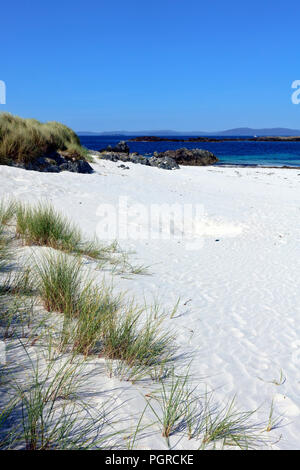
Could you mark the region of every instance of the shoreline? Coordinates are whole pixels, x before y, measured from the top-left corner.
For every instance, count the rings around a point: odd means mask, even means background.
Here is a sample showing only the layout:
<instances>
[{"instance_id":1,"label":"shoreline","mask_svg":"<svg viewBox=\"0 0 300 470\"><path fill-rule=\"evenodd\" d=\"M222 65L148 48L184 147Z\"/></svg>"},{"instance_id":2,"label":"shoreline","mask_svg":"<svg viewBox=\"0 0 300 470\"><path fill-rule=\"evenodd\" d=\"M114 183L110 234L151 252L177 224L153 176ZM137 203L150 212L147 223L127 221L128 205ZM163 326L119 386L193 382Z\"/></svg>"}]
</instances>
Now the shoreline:
<instances>
[{"instance_id":1,"label":"shoreline","mask_svg":"<svg viewBox=\"0 0 300 470\"><path fill-rule=\"evenodd\" d=\"M231 163L233 164L225 163L218 163L214 165L211 166L217 167L221 167L234 168L238 167L239 168L252 168L279 169L291 169L300 170L300 166L284 166L286 165L280 166L271 165L249 164L237 164Z\"/></svg>"},{"instance_id":2,"label":"shoreline","mask_svg":"<svg viewBox=\"0 0 300 470\"><path fill-rule=\"evenodd\" d=\"M186 167L184 166L199 167L200 166L215 167L240 168L264 168L277 169L275 168L282 169L291 169L300 170L300 166L282 165L264 165L252 163L244 163L246 164L238 163L226 163L220 162L220 161L210 165L188 165L180 164L180 166ZM88 149L91 155L97 156L101 154L99 152L92 149ZM144 158L149 158L153 157L153 154L146 153L148 154L141 154Z\"/></svg>"}]
</instances>

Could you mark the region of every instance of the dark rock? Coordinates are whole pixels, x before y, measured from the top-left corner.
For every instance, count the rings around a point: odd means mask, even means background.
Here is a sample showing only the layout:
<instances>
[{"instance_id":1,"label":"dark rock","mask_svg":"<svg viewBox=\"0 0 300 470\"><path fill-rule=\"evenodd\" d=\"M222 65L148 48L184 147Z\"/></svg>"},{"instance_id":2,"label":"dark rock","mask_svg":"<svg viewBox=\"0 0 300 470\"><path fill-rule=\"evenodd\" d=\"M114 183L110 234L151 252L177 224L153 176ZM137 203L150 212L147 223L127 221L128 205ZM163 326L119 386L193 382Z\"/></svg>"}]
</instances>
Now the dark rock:
<instances>
[{"instance_id":1,"label":"dark rock","mask_svg":"<svg viewBox=\"0 0 300 470\"><path fill-rule=\"evenodd\" d=\"M48 157L51 158L55 161L58 166L66 162L67 160L63 155L59 153L55 153Z\"/></svg>"},{"instance_id":2,"label":"dark rock","mask_svg":"<svg viewBox=\"0 0 300 470\"><path fill-rule=\"evenodd\" d=\"M104 149L99 150L99 152L109 152L124 153L129 154L130 150L130 149L126 142L125 141L121 141L114 147L113 147L110 145L109 145Z\"/></svg>"},{"instance_id":3,"label":"dark rock","mask_svg":"<svg viewBox=\"0 0 300 470\"><path fill-rule=\"evenodd\" d=\"M51 165L47 167L44 171L54 173L58 173L60 172L60 168L56 165Z\"/></svg>"},{"instance_id":4,"label":"dark rock","mask_svg":"<svg viewBox=\"0 0 300 470\"><path fill-rule=\"evenodd\" d=\"M76 161L68 161L64 163L59 166L60 171L67 171L85 174L88 174L93 173L93 170L89 163L83 160L80 160Z\"/></svg>"},{"instance_id":5,"label":"dark rock","mask_svg":"<svg viewBox=\"0 0 300 470\"><path fill-rule=\"evenodd\" d=\"M113 149L113 151L117 152L128 153L129 155L130 149L126 142L124 141L120 141Z\"/></svg>"},{"instance_id":6,"label":"dark rock","mask_svg":"<svg viewBox=\"0 0 300 470\"><path fill-rule=\"evenodd\" d=\"M174 159L166 156L167 157L158 157L154 156L148 159L151 166L169 170L178 169L179 169L179 166Z\"/></svg>"},{"instance_id":7,"label":"dark rock","mask_svg":"<svg viewBox=\"0 0 300 470\"><path fill-rule=\"evenodd\" d=\"M174 159L164 155L161 157L157 155L149 158L142 155L136 153L132 153L128 154L124 153L109 152L105 151L98 155L100 159L104 159L115 162L120 161L124 162L124 163L128 162L150 166L157 167L170 170L179 168L179 166Z\"/></svg>"},{"instance_id":8,"label":"dark rock","mask_svg":"<svg viewBox=\"0 0 300 470\"><path fill-rule=\"evenodd\" d=\"M31 169L33 169L37 171L41 171L45 172L49 171L50 172L59 172L59 170L58 166L60 162L61 158L60 156L57 156L57 158L51 158L47 156L43 156L45 157L40 157L30 164L26 166L30 165ZM55 166L56 170L54 168Z\"/></svg>"},{"instance_id":9,"label":"dark rock","mask_svg":"<svg viewBox=\"0 0 300 470\"><path fill-rule=\"evenodd\" d=\"M79 173L86 173L90 174L94 171L87 161L83 160L71 160L64 157L60 154L55 152L53 153L42 156L31 162L25 163L13 163L12 166L29 170L42 172L46 172L57 173L61 171L67 171Z\"/></svg>"},{"instance_id":10,"label":"dark rock","mask_svg":"<svg viewBox=\"0 0 300 470\"><path fill-rule=\"evenodd\" d=\"M192 149L182 148L175 150L169 150L158 154L156 158L163 158L168 157L174 160L177 164L182 165L200 166L211 165L217 162L218 158L212 153L206 150L198 149Z\"/></svg>"},{"instance_id":11,"label":"dark rock","mask_svg":"<svg viewBox=\"0 0 300 470\"><path fill-rule=\"evenodd\" d=\"M99 154L99 156L100 159L103 159L115 162L119 161L121 154L113 152L106 151ZM126 154L123 155L125 156L123 157L128 158L128 155Z\"/></svg>"},{"instance_id":12,"label":"dark rock","mask_svg":"<svg viewBox=\"0 0 300 470\"><path fill-rule=\"evenodd\" d=\"M149 159L141 155L135 153L129 154L124 153L108 152L104 152L100 155L99 159L104 159L115 162L119 161L126 162L139 163L145 165L150 165L149 160Z\"/></svg>"},{"instance_id":13,"label":"dark rock","mask_svg":"<svg viewBox=\"0 0 300 470\"><path fill-rule=\"evenodd\" d=\"M148 165L150 165L149 160L149 159L141 155L135 154L129 154L127 157L127 159L124 158L123 153L120 159L120 160L130 162L137 164Z\"/></svg>"},{"instance_id":14,"label":"dark rock","mask_svg":"<svg viewBox=\"0 0 300 470\"><path fill-rule=\"evenodd\" d=\"M130 155L126 153L111 152L112 161L120 161L120 160L124 162L130 161Z\"/></svg>"},{"instance_id":15,"label":"dark rock","mask_svg":"<svg viewBox=\"0 0 300 470\"><path fill-rule=\"evenodd\" d=\"M87 161L83 160L79 160L76 162L78 166L78 173L89 174L93 173L94 171L90 164Z\"/></svg>"},{"instance_id":16,"label":"dark rock","mask_svg":"<svg viewBox=\"0 0 300 470\"><path fill-rule=\"evenodd\" d=\"M34 165L42 167L44 166L46 167L50 165L59 165L65 162L66 160L62 155L57 152L52 152L38 158L33 162Z\"/></svg>"},{"instance_id":17,"label":"dark rock","mask_svg":"<svg viewBox=\"0 0 300 470\"><path fill-rule=\"evenodd\" d=\"M73 162L64 162L66 163L62 163L59 167L60 171L65 171L76 172L76 168L74 167Z\"/></svg>"},{"instance_id":18,"label":"dark rock","mask_svg":"<svg viewBox=\"0 0 300 470\"><path fill-rule=\"evenodd\" d=\"M40 167L49 165L49 159L44 158L46 157L40 157L36 159L35 164ZM50 161L55 163L55 161L50 159ZM48 160L48 162L46 161Z\"/></svg>"}]
</instances>

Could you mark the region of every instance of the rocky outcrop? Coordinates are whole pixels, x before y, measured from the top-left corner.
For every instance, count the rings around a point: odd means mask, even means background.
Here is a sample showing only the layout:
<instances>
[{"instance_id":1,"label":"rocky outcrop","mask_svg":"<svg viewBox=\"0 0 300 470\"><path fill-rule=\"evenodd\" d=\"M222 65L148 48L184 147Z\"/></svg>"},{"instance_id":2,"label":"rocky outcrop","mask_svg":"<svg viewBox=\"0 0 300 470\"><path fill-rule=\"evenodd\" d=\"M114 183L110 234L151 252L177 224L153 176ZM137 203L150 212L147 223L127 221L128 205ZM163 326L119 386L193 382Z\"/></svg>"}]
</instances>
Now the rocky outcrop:
<instances>
[{"instance_id":1,"label":"rocky outcrop","mask_svg":"<svg viewBox=\"0 0 300 470\"><path fill-rule=\"evenodd\" d=\"M124 162L128 162L161 168L171 170L179 168L178 164L171 158L165 157L160 158L155 156L148 158L143 156L136 153L132 153L128 154L123 153L109 152L106 151L99 154L99 158L109 160L115 162L120 161Z\"/></svg>"},{"instance_id":2,"label":"rocky outcrop","mask_svg":"<svg viewBox=\"0 0 300 470\"><path fill-rule=\"evenodd\" d=\"M156 158L170 158L174 160L178 165L197 166L202 166L211 165L218 162L218 158L212 153L206 150L198 149L192 149L182 148L175 150L170 150L163 152L155 154Z\"/></svg>"},{"instance_id":3,"label":"rocky outcrop","mask_svg":"<svg viewBox=\"0 0 300 470\"><path fill-rule=\"evenodd\" d=\"M99 150L99 152L107 152L124 153L129 154L130 150L130 149L126 142L125 141L121 141L114 147L113 147L110 145L108 146L104 149Z\"/></svg>"},{"instance_id":4,"label":"rocky outcrop","mask_svg":"<svg viewBox=\"0 0 300 470\"><path fill-rule=\"evenodd\" d=\"M68 161L60 165L59 168L60 171L67 171L84 174L90 174L94 171L88 162L84 160L77 160L75 161Z\"/></svg>"},{"instance_id":5,"label":"rocky outcrop","mask_svg":"<svg viewBox=\"0 0 300 470\"><path fill-rule=\"evenodd\" d=\"M212 153L206 150L181 148L177 150L169 150L161 153L155 152L152 157L148 158L142 155L135 153L117 152L115 150L105 150L101 152L95 152L100 159L104 159L116 162L118 161L136 163L160 168L170 170L179 169L179 165L187 165L200 166L211 165L217 162L218 158Z\"/></svg>"},{"instance_id":6,"label":"rocky outcrop","mask_svg":"<svg viewBox=\"0 0 300 470\"><path fill-rule=\"evenodd\" d=\"M154 156L150 158L149 159L150 165L156 167L170 170L179 169L179 166L174 159L167 156L163 157L160 157Z\"/></svg>"},{"instance_id":7,"label":"rocky outcrop","mask_svg":"<svg viewBox=\"0 0 300 470\"><path fill-rule=\"evenodd\" d=\"M99 158L116 162L118 161L127 162L137 163L145 165L150 165L149 160L149 159L141 155L135 153L125 154L127 153L108 152L106 151L99 154Z\"/></svg>"},{"instance_id":8,"label":"rocky outcrop","mask_svg":"<svg viewBox=\"0 0 300 470\"><path fill-rule=\"evenodd\" d=\"M46 156L40 157L35 160L31 162L25 163L17 163L12 165L17 167L35 171L44 172L58 173L64 171L68 171L76 173L88 174L93 173L93 169L87 161L81 159L79 160L74 160L66 158L62 155L58 153L53 153Z\"/></svg>"}]
</instances>

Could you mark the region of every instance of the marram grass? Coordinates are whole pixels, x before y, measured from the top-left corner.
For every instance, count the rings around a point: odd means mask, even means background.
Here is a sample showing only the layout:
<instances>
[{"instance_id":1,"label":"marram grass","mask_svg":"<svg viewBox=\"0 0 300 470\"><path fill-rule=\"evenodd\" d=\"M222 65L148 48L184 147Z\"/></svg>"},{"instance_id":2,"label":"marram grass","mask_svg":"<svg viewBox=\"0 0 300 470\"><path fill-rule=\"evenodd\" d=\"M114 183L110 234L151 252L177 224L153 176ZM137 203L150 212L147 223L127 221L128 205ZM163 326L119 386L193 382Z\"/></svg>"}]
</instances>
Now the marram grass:
<instances>
[{"instance_id":1,"label":"marram grass","mask_svg":"<svg viewBox=\"0 0 300 470\"><path fill-rule=\"evenodd\" d=\"M16 208L16 202L12 199L4 198L0 200L0 224L5 225L9 224L14 217L15 216Z\"/></svg>"},{"instance_id":2,"label":"marram grass","mask_svg":"<svg viewBox=\"0 0 300 470\"><path fill-rule=\"evenodd\" d=\"M75 257L70 256L64 253L47 253L36 262L36 270L39 294L46 310L64 313L66 316L73 317L77 315L78 303L82 281L81 270L81 261Z\"/></svg>"},{"instance_id":3,"label":"marram grass","mask_svg":"<svg viewBox=\"0 0 300 470\"><path fill-rule=\"evenodd\" d=\"M79 361L74 362L72 358L60 361L55 359L43 364L39 361L33 362L27 350L26 346L21 343L28 358L31 366L31 378L25 382L13 380L10 385L10 392L13 397L11 401L4 411L0 412L0 449L28 450L32 451L49 450L101 449L109 447L109 440L122 432L102 433L103 427L108 424L108 417L103 405L100 409L93 408L80 398L79 389L82 385L83 377L81 371L82 365ZM10 420L10 426L5 423L7 416Z\"/></svg>"},{"instance_id":4,"label":"marram grass","mask_svg":"<svg viewBox=\"0 0 300 470\"><path fill-rule=\"evenodd\" d=\"M173 335L161 331L161 322L151 317L144 319L142 317L144 310L130 304L117 315L109 317L104 325L103 332L103 355L110 359L117 359L123 361L131 367L142 366L151 368L167 361L171 361L173 354Z\"/></svg>"},{"instance_id":5,"label":"marram grass","mask_svg":"<svg viewBox=\"0 0 300 470\"><path fill-rule=\"evenodd\" d=\"M67 251L75 250L79 245L81 237L79 230L65 218L53 209L52 205L40 203L35 206L32 206L24 204L19 204L17 208L17 213L16 234L27 244L46 246Z\"/></svg>"},{"instance_id":6,"label":"marram grass","mask_svg":"<svg viewBox=\"0 0 300 470\"><path fill-rule=\"evenodd\" d=\"M0 222L0 272L4 270L7 266L9 262L11 255L9 248L9 244L6 236L5 235L5 229L4 225Z\"/></svg>"},{"instance_id":7,"label":"marram grass","mask_svg":"<svg viewBox=\"0 0 300 470\"><path fill-rule=\"evenodd\" d=\"M119 296L114 296L111 288L103 284L99 286L87 283L81 292L78 299L75 320L71 322L70 318L65 318L65 322L63 326L62 335L62 344L68 347L74 354L82 354L86 357L90 355L102 355L103 349L103 332L108 319L114 316L120 307L121 300Z\"/></svg>"},{"instance_id":8,"label":"marram grass","mask_svg":"<svg viewBox=\"0 0 300 470\"><path fill-rule=\"evenodd\" d=\"M47 311L56 311L64 314L64 323L61 335L62 348L86 356L93 354L114 360L121 360L130 367L142 366L146 368L151 368L172 359L172 345L173 337L168 333L161 332L161 321L152 317L143 318L144 309L139 308L130 303L124 306L120 296L114 295L112 290L103 283L98 286L82 272L82 262L79 258L63 253L46 253L36 262L36 270L39 287L39 295Z\"/></svg>"},{"instance_id":9,"label":"marram grass","mask_svg":"<svg viewBox=\"0 0 300 470\"><path fill-rule=\"evenodd\" d=\"M57 151L63 152L64 156L71 159L86 159L87 155L87 151L81 145L78 137L69 127L57 122L52 122L42 123L34 119L26 119L7 113L0 113L0 164L23 163L28 163L33 161L39 157Z\"/></svg>"},{"instance_id":10,"label":"marram grass","mask_svg":"<svg viewBox=\"0 0 300 470\"><path fill-rule=\"evenodd\" d=\"M5 199L1 199L0 202L0 271L7 267L12 257L10 246L11 242L11 238L6 226L11 220L14 216L15 212L15 203L11 200Z\"/></svg>"},{"instance_id":11,"label":"marram grass","mask_svg":"<svg viewBox=\"0 0 300 470\"><path fill-rule=\"evenodd\" d=\"M34 207L0 203L0 269L6 270L10 255L10 242L7 225L16 216L18 236L26 243L55 248L60 252L49 251L37 261L34 276L25 268L15 277L0 286L0 290L20 301L25 293L31 295L37 291L46 309L50 312L61 312L63 316L63 327L54 336L55 348L60 341L59 354L63 352L72 353L70 363L64 363L62 368L53 368L55 363L49 359L48 369L42 373L35 367L31 384L15 383L13 400L9 406L0 408L0 435L15 411L21 412L21 418L11 434L0 441L0 448L21 448L33 450L101 448L104 441L96 443L93 436L105 420L104 414L88 422L82 420L83 413L91 411L78 399L77 390L78 382L82 377L73 362L79 356L99 355L110 361L120 379L135 381L148 375L161 384L161 390L147 395L147 408L151 408L160 426L162 436L170 446L170 438L178 433L194 440L200 449L234 447L242 449L258 448L263 441L262 432L269 433L280 424L274 416L272 403L268 424L261 427L252 421L253 412L240 413L235 409L234 400L219 408L212 404L210 399L196 396L190 387L188 374L182 377L164 372L174 360L173 336L161 330L161 323L156 312L146 318L145 308L139 308L128 301L126 305L120 296L115 296L112 290L103 284L98 285L84 273L82 261L78 254L99 258L108 254L106 250L102 251L97 241L83 242L80 231L50 206L41 204ZM139 420L130 445L132 449L141 427L144 411ZM16 335L9 322L6 326L7 337ZM9 319L21 314L21 310L17 304ZM170 317L176 315L179 299ZM29 345L34 346L37 335L31 334L34 339ZM50 330L45 330L44 336L51 334ZM34 280L35 290L29 281Z\"/></svg>"},{"instance_id":12,"label":"marram grass","mask_svg":"<svg viewBox=\"0 0 300 470\"><path fill-rule=\"evenodd\" d=\"M107 258L109 252L114 247L105 247L96 239L89 241L85 241L81 232L78 227L57 211L50 204L41 202L35 205L23 204L18 204L16 210L16 234L25 244L30 245L46 246L66 252L84 255L91 258L100 259Z\"/></svg>"}]
</instances>

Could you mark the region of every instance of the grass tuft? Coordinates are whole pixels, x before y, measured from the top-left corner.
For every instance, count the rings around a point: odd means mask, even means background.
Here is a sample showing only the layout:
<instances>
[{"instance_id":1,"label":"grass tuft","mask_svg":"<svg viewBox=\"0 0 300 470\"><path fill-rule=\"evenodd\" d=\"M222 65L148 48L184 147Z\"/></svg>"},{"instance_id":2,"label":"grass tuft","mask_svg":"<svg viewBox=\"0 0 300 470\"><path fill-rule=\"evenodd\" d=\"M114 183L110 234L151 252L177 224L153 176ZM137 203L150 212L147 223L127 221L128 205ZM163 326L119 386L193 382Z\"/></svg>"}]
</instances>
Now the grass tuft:
<instances>
[{"instance_id":1,"label":"grass tuft","mask_svg":"<svg viewBox=\"0 0 300 470\"><path fill-rule=\"evenodd\" d=\"M145 309L139 309L131 304L127 306L122 305L120 296L113 296L112 289L103 285L97 286L90 280L82 275L82 264L81 260L63 253L49 253L37 262L36 270L38 275L40 296L46 309L63 313L65 317L62 333L61 347L86 356L93 354L98 354L112 360L120 360L131 368L141 367L145 369L164 364L172 358L172 336L160 330L162 320L155 319L151 316L142 321L142 315Z\"/></svg>"},{"instance_id":2,"label":"grass tuft","mask_svg":"<svg viewBox=\"0 0 300 470\"><path fill-rule=\"evenodd\" d=\"M9 242L6 236L5 235L4 227L2 223L0 221L0 272L6 270L4 269L8 266L11 255L9 248Z\"/></svg>"},{"instance_id":3,"label":"grass tuft","mask_svg":"<svg viewBox=\"0 0 300 470\"><path fill-rule=\"evenodd\" d=\"M109 359L123 361L130 367L134 368L140 366L150 368L172 360L172 346L173 338L169 333L161 332L161 321L153 319L153 317L148 317L142 324L141 318L144 309L140 309L130 304L125 311L108 318L104 326L103 343L103 355Z\"/></svg>"},{"instance_id":4,"label":"grass tuft","mask_svg":"<svg viewBox=\"0 0 300 470\"><path fill-rule=\"evenodd\" d=\"M12 220L15 215L17 206L15 201L11 199L4 199L4 198L0 200L0 224L5 225L6 225Z\"/></svg>"},{"instance_id":5,"label":"grass tuft","mask_svg":"<svg viewBox=\"0 0 300 470\"><path fill-rule=\"evenodd\" d=\"M104 246L96 239L89 241L85 241L80 230L65 217L58 212L48 203L40 203L35 206L31 206L26 204L18 204L16 212L17 217L16 230L17 236L22 239L25 244L30 245L30 244L42 246L46 246L66 252L82 255L99 260L108 258L108 254L115 249L115 245Z\"/></svg>"},{"instance_id":6,"label":"grass tuft","mask_svg":"<svg viewBox=\"0 0 300 470\"><path fill-rule=\"evenodd\" d=\"M203 416L203 426L202 430L204 433L202 440L201 448L204 449L207 445L219 442L222 444L222 447L229 446L233 446L245 450L257 447L260 440L258 436L258 426L250 421L256 411L244 412L237 411L235 407L235 397L230 401L221 409L217 408L212 409L210 405L210 399L206 400Z\"/></svg>"},{"instance_id":7,"label":"grass tuft","mask_svg":"<svg viewBox=\"0 0 300 470\"><path fill-rule=\"evenodd\" d=\"M42 366L38 363L33 363L25 349L31 363L32 371L32 378L26 383L16 381L12 384L15 400L15 407L13 411L14 425L10 431L10 438L7 447L12 448L31 450L56 450L100 448L105 446L105 438L98 435L106 421L105 411L94 410L81 400L78 391L83 379L80 371L81 365L70 360L61 361L57 365L56 361L52 361L48 364Z\"/></svg>"},{"instance_id":8,"label":"grass tuft","mask_svg":"<svg viewBox=\"0 0 300 470\"><path fill-rule=\"evenodd\" d=\"M194 401L193 394L193 390L189 389L188 382L189 378L188 373L184 376L176 376L173 369L170 384L162 382L162 386L160 394L158 397L150 395L150 399L154 398L158 404L160 409L159 413L153 406L150 401L148 401L149 405L160 423L162 430L162 436L166 438L168 445L169 443L169 439L172 434L187 427L190 427L189 422L191 418L191 408Z\"/></svg>"},{"instance_id":9,"label":"grass tuft","mask_svg":"<svg viewBox=\"0 0 300 470\"><path fill-rule=\"evenodd\" d=\"M120 306L120 297L114 297L111 290L103 284L100 288L88 283L82 291L78 299L77 305L76 318L75 323L66 318L63 326L62 337L62 344L68 346L74 354L82 354L86 357L95 354L101 355L103 350L103 332L107 319L115 315Z\"/></svg>"},{"instance_id":10,"label":"grass tuft","mask_svg":"<svg viewBox=\"0 0 300 470\"><path fill-rule=\"evenodd\" d=\"M53 207L47 204L40 203L33 207L23 204L19 204L17 208L17 217L16 232L18 237L22 238L24 243L50 247L67 251L71 251L78 246L81 236L79 230L60 214L55 211Z\"/></svg>"},{"instance_id":11,"label":"grass tuft","mask_svg":"<svg viewBox=\"0 0 300 470\"><path fill-rule=\"evenodd\" d=\"M82 283L81 269L82 263L78 258L70 256L64 253L48 253L36 262L36 271L38 278L38 283L39 293L45 308L48 311L54 311L63 313L69 317L73 317L77 315L78 309L78 300L80 296L80 291Z\"/></svg>"}]
</instances>

